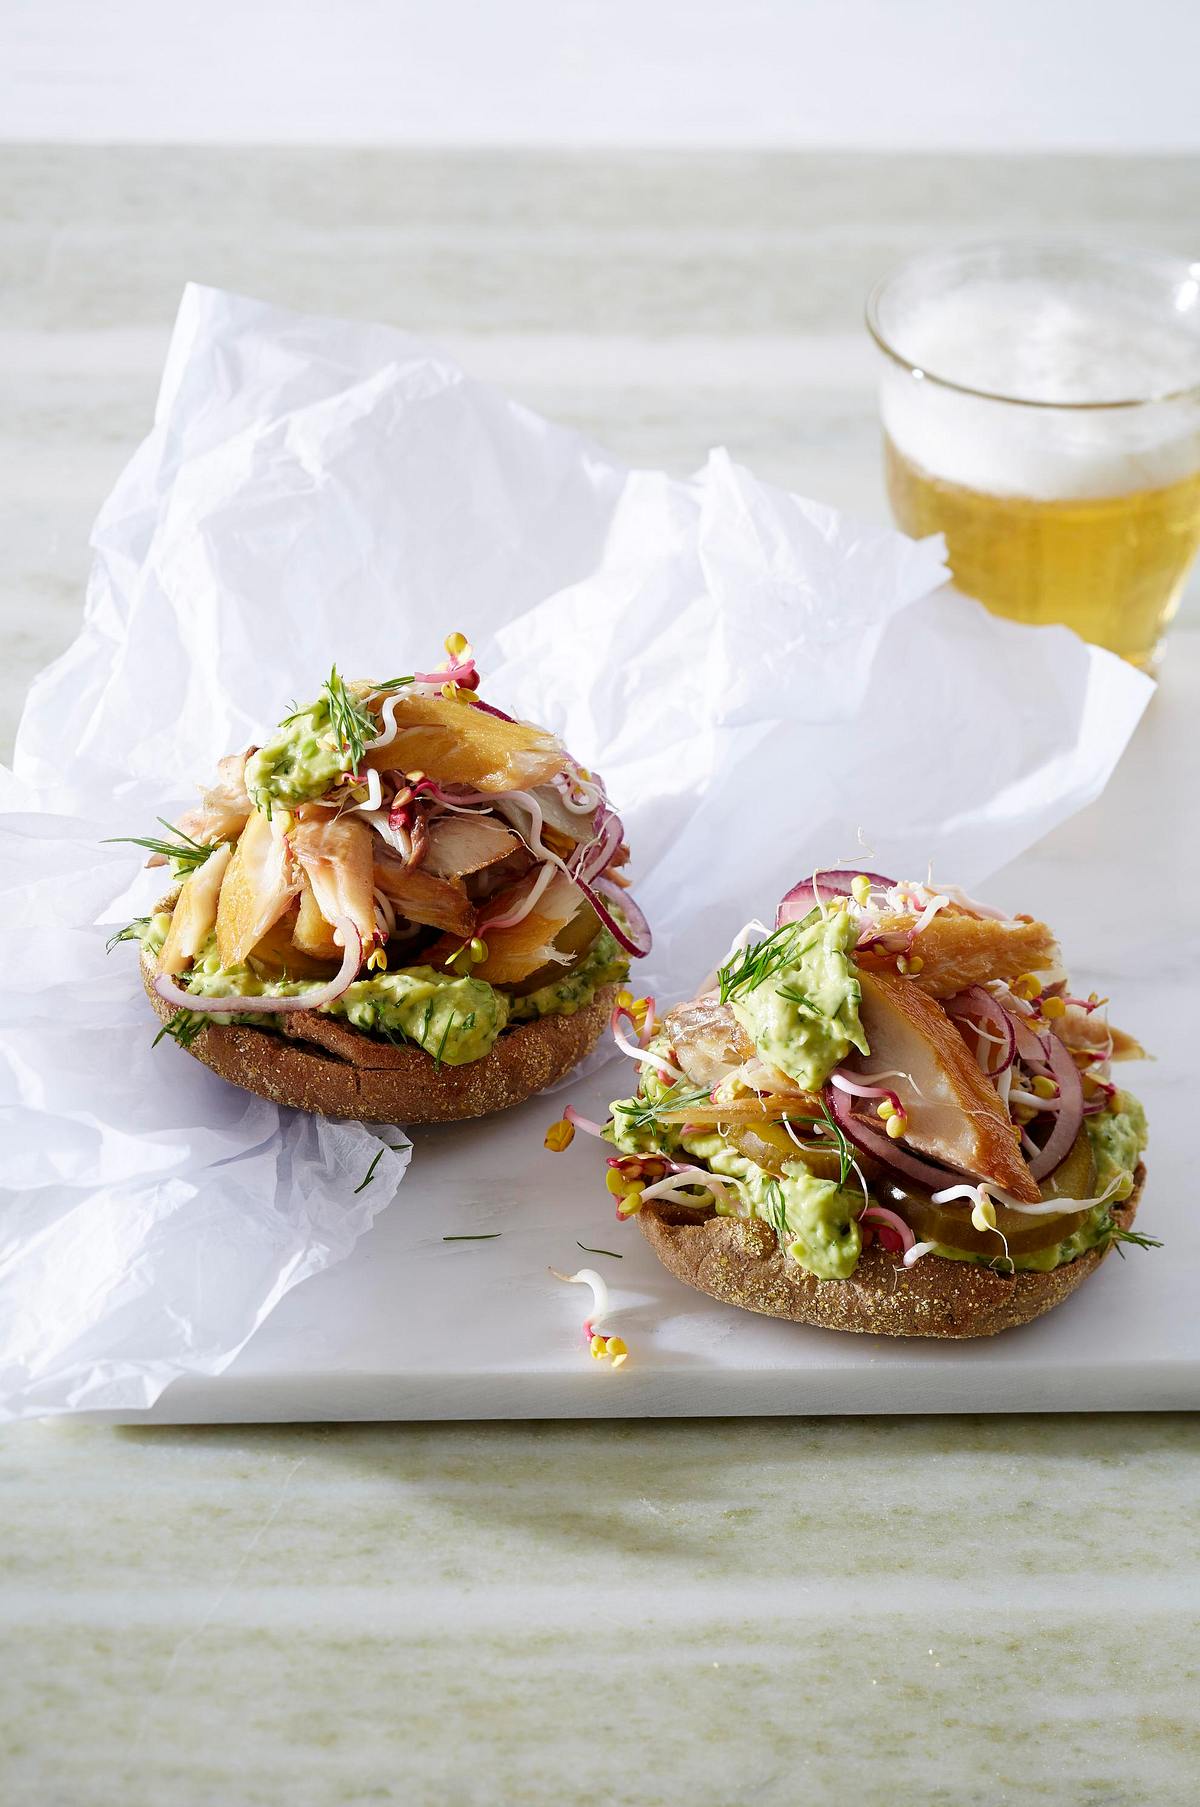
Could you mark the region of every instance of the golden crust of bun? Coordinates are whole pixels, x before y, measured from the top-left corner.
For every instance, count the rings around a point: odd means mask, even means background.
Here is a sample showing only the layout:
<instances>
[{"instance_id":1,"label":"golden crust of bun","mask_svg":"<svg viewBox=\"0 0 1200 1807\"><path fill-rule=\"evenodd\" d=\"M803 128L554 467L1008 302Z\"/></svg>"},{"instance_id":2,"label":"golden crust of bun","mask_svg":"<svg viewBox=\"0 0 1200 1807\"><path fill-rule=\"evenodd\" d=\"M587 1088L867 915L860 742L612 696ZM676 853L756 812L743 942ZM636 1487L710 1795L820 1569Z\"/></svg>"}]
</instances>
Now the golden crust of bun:
<instances>
[{"instance_id":1,"label":"golden crust of bun","mask_svg":"<svg viewBox=\"0 0 1200 1807\"><path fill-rule=\"evenodd\" d=\"M618 986L601 987L590 1004L573 1014L544 1016L504 1031L486 1057L460 1066L440 1065L418 1048L381 1042L323 1013L302 1011L278 1017L281 1032L212 1021L186 1050L227 1081L280 1104L334 1118L406 1124L455 1121L483 1116L518 1105L571 1071L595 1046L608 1021ZM153 990L154 962L142 955L142 979L153 1008L165 1024L176 1010Z\"/></svg>"},{"instance_id":2,"label":"golden crust of bun","mask_svg":"<svg viewBox=\"0 0 1200 1807\"><path fill-rule=\"evenodd\" d=\"M724 1302L767 1315L824 1328L873 1335L961 1338L988 1336L1030 1322L1062 1302L1098 1267L1108 1250L1094 1250L1047 1273L1021 1271L1009 1277L975 1264L930 1256L897 1273L898 1259L875 1242L864 1251L853 1275L847 1280L819 1280L782 1253L774 1230L765 1221L699 1213L651 1201L638 1213L642 1231L662 1262L680 1280ZM1145 1179L1145 1167L1139 1162L1133 1194L1111 1213L1120 1227L1128 1230L1135 1217Z\"/></svg>"}]
</instances>

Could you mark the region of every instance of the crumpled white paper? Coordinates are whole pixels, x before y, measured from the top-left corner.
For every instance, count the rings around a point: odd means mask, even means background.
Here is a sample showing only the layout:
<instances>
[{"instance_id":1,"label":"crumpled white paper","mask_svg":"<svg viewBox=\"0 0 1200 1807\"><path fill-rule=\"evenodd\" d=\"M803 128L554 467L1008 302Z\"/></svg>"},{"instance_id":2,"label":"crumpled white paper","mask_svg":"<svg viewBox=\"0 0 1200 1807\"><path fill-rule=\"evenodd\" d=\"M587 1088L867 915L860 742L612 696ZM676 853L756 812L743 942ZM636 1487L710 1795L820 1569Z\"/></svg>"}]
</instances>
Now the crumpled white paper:
<instances>
[{"instance_id":1,"label":"crumpled white paper","mask_svg":"<svg viewBox=\"0 0 1200 1807\"><path fill-rule=\"evenodd\" d=\"M0 1414L148 1406L178 1373L219 1373L292 1284L344 1257L394 1193L410 1152L401 1135L295 1115L229 1087L172 1044L157 1047L131 947L104 954L105 929L148 907L163 883L105 835L141 833L185 806L221 754L261 737L289 698L313 695L333 660L351 676L434 659L444 633L460 628L475 642L490 699L559 730L578 758L602 772L630 833L638 896L657 934L644 974L663 997L687 992L747 916L766 915L797 876L842 860L975 884L1101 790L1153 688L1139 673L1059 629L1019 629L944 591L939 542L914 543L761 484L718 451L692 482L626 469L595 446L472 381L446 356L391 329L300 316L217 291L189 287L180 308L153 428L99 515L83 632L32 689L0 805L0 938L10 966L0 1013L0 1090L9 1191L0 1216ZM371 1186L355 1191L382 1146Z\"/></svg>"}]
</instances>

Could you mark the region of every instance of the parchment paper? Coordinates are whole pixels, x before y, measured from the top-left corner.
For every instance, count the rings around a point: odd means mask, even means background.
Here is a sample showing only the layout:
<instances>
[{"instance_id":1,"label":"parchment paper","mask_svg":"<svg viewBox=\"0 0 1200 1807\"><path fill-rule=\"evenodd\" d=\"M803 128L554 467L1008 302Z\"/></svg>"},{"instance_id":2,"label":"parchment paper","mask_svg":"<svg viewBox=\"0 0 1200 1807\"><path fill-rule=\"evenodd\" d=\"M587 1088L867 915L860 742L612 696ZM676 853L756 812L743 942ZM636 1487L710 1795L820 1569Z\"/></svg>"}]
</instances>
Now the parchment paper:
<instances>
[{"instance_id":1,"label":"parchment paper","mask_svg":"<svg viewBox=\"0 0 1200 1807\"><path fill-rule=\"evenodd\" d=\"M186 290L152 429L99 515L84 627L73 647L34 684L0 796L0 930L7 971L0 1021L6 1195L0 1216L0 1414L148 1406L178 1373L220 1373L291 1285L343 1258L394 1194L411 1152L397 1131L304 1118L230 1088L169 1042L156 1048L131 946L104 955L105 934L152 903L163 883L105 836L144 833L185 806L221 754L261 738L291 698L314 695L334 659L348 675L380 675L437 659L443 634L460 628L475 642L489 699L560 730L578 759L602 772L629 830L638 895L657 936L638 981L667 997L688 991L746 917L765 914L797 876L842 860L975 884L1101 790L1153 689L1148 679L1061 629L1020 629L945 591L940 542L916 543L763 485L718 450L693 481L628 470L597 447L474 382L439 351L387 328L304 317L214 290Z\"/></svg>"}]
</instances>

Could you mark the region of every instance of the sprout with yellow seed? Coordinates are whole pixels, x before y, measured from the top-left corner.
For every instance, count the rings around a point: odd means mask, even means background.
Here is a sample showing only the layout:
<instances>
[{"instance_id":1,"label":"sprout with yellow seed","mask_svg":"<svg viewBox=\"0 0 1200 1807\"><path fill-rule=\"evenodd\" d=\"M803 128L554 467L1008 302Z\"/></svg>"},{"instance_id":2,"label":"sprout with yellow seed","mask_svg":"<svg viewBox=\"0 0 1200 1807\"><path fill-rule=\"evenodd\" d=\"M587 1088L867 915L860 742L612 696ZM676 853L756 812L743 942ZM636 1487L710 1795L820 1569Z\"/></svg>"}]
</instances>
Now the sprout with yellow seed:
<instances>
[{"instance_id":1,"label":"sprout with yellow seed","mask_svg":"<svg viewBox=\"0 0 1200 1807\"><path fill-rule=\"evenodd\" d=\"M1057 996L1048 996L1041 999L1040 1010L1043 1017L1047 1019L1056 1019L1065 1016L1067 1007L1062 998Z\"/></svg>"},{"instance_id":2,"label":"sprout with yellow seed","mask_svg":"<svg viewBox=\"0 0 1200 1807\"><path fill-rule=\"evenodd\" d=\"M869 899L871 886L870 881L866 874L859 873L852 881L850 888L851 894L857 904L861 907L865 907Z\"/></svg>"},{"instance_id":3,"label":"sprout with yellow seed","mask_svg":"<svg viewBox=\"0 0 1200 1807\"><path fill-rule=\"evenodd\" d=\"M572 1143L575 1133L574 1125L564 1118L552 1123L547 1130L544 1140L544 1147L551 1152L562 1152Z\"/></svg>"},{"instance_id":4,"label":"sprout with yellow seed","mask_svg":"<svg viewBox=\"0 0 1200 1807\"><path fill-rule=\"evenodd\" d=\"M444 646L447 653L452 659L458 660L470 652L470 644L465 636L460 632L454 632L447 636L444 642Z\"/></svg>"}]
</instances>

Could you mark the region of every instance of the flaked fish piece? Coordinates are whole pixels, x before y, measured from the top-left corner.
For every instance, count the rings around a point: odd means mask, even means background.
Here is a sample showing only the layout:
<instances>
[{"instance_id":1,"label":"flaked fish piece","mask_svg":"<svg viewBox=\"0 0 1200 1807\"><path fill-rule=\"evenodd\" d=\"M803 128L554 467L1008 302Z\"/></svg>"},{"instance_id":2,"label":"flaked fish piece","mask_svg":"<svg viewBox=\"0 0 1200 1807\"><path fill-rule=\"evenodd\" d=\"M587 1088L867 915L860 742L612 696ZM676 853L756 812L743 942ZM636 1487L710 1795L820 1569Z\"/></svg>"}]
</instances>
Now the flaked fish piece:
<instances>
[{"instance_id":1,"label":"flaked fish piece","mask_svg":"<svg viewBox=\"0 0 1200 1807\"><path fill-rule=\"evenodd\" d=\"M375 938L374 891L374 843L370 826L357 814L336 815L307 804L300 810L292 835L295 858L311 890L317 911L330 924L339 916L351 918L366 950L372 946ZM312 925L311 909L306 921Z\"/></svg>"},{"instance_id":2,"label":"flaked fish piece","mask_svg":"<svg viewBox=\"0 0 1200 1807\"><path fill-rule=\"evenodd\" d=\"M300 895L298 911L292 934L293 945L302 953L318 960L340 960L341 951L335 938L333 928L321 911L311 884L305 875Z\"/></svg>"},{"instance_id":3,"label":"flaked fish piece","mask_svg":"<svg viewBox=\"0 0 1200 1807\"><path fill-rule=\"evenodd\" d=\"M440 878L460 878L473 875L510 857L521 849L522 844L518 836L493 817L471 813L436 817L429 821L427 848L423 863L425 870Z\"/></svg>"},{"instance_id":4,"label":"flaked fish piece","mask_svg":"<svg viewBox=\"0 0 1200 1807\"><path fill-rule=\"evenodd\" d=\"M494 984L516 984L543 968L568 966L573 954L556 947L557 939L578 914L591 908L584 896L564 873L556 873L528 914L519 922L503 928L482 927L487 949L487 958L471 968L472 975ZM526 884L499 894L489 901L488 913L490 917L502 916L526 892Z\"/></svg>"},{"instance_id":5,"label":"flaked fish piece","mask_svg":"<svg viewBox=\"0 0 1200 1807\"><path fill-rule=\"evenodd\" d=\"M1022 1202L1037 1203L1041 1192L1020 1150L1016 1132L996 1092L980 1070L959 1030L938 1004L907 977L860 970L862 997L860 1013L871 1051L849 1064L866 1073L900 1071L906 1078L889 1077L884 1083L898 1095L908 1118L905 1140L915 1149L948 1166L996 1183Z\"/></svg>"},{"instance_id":6,"label":"flaked fish piece","mask_svg":"<svg viewBox=\"0 0 1200 1807\"><path fill-rule=\"evenodd\" d=\"M279 920L301 888L302 873L288 843L280 814L273 820L254 810L236 845L223 877L216 919L216 932L219 957L224 968L241 964L266 933Z\"/></svg>"},{"instance_id":7,"label":"flaked fish piece","mask_svg":"<svg viewBox=\"0 0 1200 1807\"><path fill-rule=\"evenodd\" d=\"M715 993L675 1007L667 1013L664 1024L680 1067L695 1085L711 1088L756 1055L755 1045L727 1003L722 1005Z\"/></svg>"},{"instance_id":8,"label":"flaked fish piece","mask_svg":"<svg viewBox=\"0 0 1200 1807\"><path fill-rule=\"evenodd\" d=\"M1072 1052L1087 1053L1098 1059L1103 1058L1116 1061L1146 1058L1145 1050L1133 1036L1108 1022L1101 1013L1087 1013L1073 1008L1055 1022L1054 1027L1059 1037Z\"/></svg>"},{"instance_id":9,"label":"flaked fish piece","mask_svg":"<svg viewBox=\"0 0 1200 1807\"><path fill-rule=\"evenodd\" d=\"M506 720L463 702L436 696L405 696L398 701L393 714L398 731L391 741L367 753L365 766L383 771L422 772L441 783L461 785L492 793L529 788L546 782L566 766L566 752L554 735L531 724Z\"/></svg>"},{"instance_id":10,"label":"flaked fish piece","mask_svg":"<svg viewBox=\"0 0 1200 1807\"><path fill-rule=\"evenodd\" d=\"M280 919L255 946L249 958L250 967L270 978L312 979L323 980L329 979L341 964L343 949L334 941L328 925L323 925L328 938L323 944L324 952L312 953L299 946L294 939L301 905L300 899L294 899Z\"/></svg>"},{"instance_id":11,"label":"flaked fish piece","mask_svg":"<svg viewBox=\"0 0 1200 1807\"><path fill-rule=\"evenodd\" d=\"M1061 955L1052 931L1044 923L985 919L945 910L939 912L913 940L911 952L922 960L921 970L909 981L933 998L949 998L973 984L999 979L1010 983L1025 974L1058 972ZM895 972L897 954L880 948L859 948L854 955L859 968L869 972ZM887 913L867 933L899 934L912 930L917 918L911 914Z\"/></svg>"},{"instance_id":12,"label":"flaked fish piece","mask_svg":"<svg viewBox=\"0 0 1200 1807\"><path fill-rule=\"evenodd\" d=\"M156 972L175 976L193 962L216 925L219 899L226 872L233 854L233 847L226 843L214 849L207 859L184 879L172 911L170 928L156 962Z\"/></svg>"},{"instance_id":13,"label":"flaked fish piece","mask_svg":"<svg viewBox=\"0 0 1200 1807\"><path fill-rule=\"evenodd\" d=\"M182 816L176 826L192 839L206 844L236 840L249 820L252 805L245 787L244 778L247 753L225 756L217 764L217 784L202 791L200 805Z\"/></svg>"},{"instance_id":14,"label":"flaked fish piece","mask_svg":"<svg viewBox=\"0 0 1200 1807\"><path fill-rule=\"evenodd\" d=\"M377 843L375 852L374 885L394 903L408 921L442 930L461 939L474 935L477 916L461 878L444 878L435 874L425 865L415 869L407 865L398 857L384 851Z\"/></svg>"}]
</instances>

